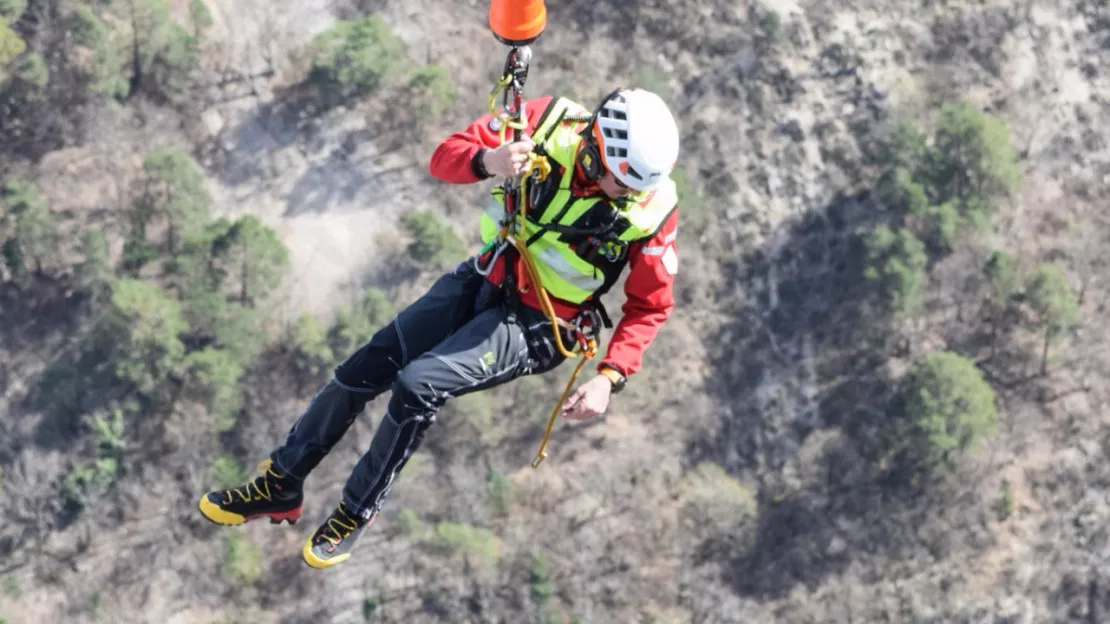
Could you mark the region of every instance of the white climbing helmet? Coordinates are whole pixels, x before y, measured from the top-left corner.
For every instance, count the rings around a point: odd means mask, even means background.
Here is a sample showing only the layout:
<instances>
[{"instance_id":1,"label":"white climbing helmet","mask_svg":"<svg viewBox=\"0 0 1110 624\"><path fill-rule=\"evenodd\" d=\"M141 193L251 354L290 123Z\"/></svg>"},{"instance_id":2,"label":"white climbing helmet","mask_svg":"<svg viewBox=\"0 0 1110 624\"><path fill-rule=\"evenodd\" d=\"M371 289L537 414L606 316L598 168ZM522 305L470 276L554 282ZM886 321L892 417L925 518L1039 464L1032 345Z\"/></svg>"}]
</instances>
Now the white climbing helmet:
<instances>
[{"instance_id":1,"label":"white climbing helmet","mask_svg":"<svg viewBox=\"0 0 1110 624\"><path fill-rule=\"evenodd\" d=\"M604 167L626 186L639 191L652 189L671 172L677 160L679 149L679 136L676 122L665 102L657 94L643 89L618 89L607 97L596 110L593 131Z\"/></svg>"}]
</instances>

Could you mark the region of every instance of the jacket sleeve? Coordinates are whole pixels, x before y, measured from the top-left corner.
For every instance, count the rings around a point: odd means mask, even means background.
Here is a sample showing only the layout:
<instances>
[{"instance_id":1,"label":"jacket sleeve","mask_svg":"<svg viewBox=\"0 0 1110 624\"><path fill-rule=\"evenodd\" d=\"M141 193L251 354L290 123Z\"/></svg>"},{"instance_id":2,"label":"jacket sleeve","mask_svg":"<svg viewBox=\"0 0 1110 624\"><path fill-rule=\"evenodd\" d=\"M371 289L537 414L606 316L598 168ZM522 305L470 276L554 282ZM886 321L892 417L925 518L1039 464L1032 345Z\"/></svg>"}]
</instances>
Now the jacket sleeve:
<instances>
[{"instance_id":1,"label":"jacket sleeve","mask_svg":"<svg viewBox=\"0 0 1110 624\"><path fill-rule=\"evenodd\" d=\"M660 229L651 239L633 244L629 249L629 262L630 270L624 289L626 300L622 307L623 314L615 329L605 357L598 364L598 370L604 367L614 368L629 377L641 368L643 354L654 340L658 331L669 317L674 307L673 286L678 267L676 242L678 213L675 209Z\"/></svg>"},{"instance_id":2,"label":"jacket sleeve","mask_svg":"<svg viewBox=\"0 0 1110 624\"><path fill-rule=\"evenodd\" d=\"M473 183L488 178L477 159L483 149L494 149L500 146L499 130L492 114L487 113L473 121L463 130L452 134L439 144L432 154L429 165L429 172L439 180L454 184L464 184ZM526 133L530 135L536 127L536 123L553 99L552 95L526 101L524 109L528 122ZM507 129L506 140L511 140L512 129Z\"/></svg>"}]
</instances>

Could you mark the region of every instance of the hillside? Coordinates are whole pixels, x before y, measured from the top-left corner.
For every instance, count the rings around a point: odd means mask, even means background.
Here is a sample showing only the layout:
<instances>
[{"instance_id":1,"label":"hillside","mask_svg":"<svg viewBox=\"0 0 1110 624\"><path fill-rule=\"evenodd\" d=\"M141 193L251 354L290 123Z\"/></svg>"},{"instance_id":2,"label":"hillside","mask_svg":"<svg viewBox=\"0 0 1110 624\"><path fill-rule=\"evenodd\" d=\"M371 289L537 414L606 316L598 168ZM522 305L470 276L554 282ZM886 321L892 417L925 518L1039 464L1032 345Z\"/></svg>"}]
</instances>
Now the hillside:
<instances>
[{"instance_id":1,"label":"hillside","mask_svg":"<svg viewBox=\"0 0 1110 624\"><path fill-rule=\"evenodd\" d=\"M507 50L488 33L485 2L184 0L0 0L0 579L0 622L1008 622L1100 622L1110 619L1110 580L1106 572L1108 347L1110 127L1110 4L1089 0L888 3L876 0L549 2L548 28L536 44L526 95L564 93L589 106L618 83L655 89L672 104L682 131L679 303L674 315L605 419L584 426L558 425L541 468L529 466L570 367L450 404L398 481L386 510L346 565L320 573L302 565L299 546L330 509L383 413L384 399L376 400L310 479L305 518L295 526L213 527L195 512L196 499L208 488L242 479L278 442L337 362L452 265L479 247L476 219L490 185L447 187L426 172L437 141L484 112Z\"/></svg>"}]
</instances>

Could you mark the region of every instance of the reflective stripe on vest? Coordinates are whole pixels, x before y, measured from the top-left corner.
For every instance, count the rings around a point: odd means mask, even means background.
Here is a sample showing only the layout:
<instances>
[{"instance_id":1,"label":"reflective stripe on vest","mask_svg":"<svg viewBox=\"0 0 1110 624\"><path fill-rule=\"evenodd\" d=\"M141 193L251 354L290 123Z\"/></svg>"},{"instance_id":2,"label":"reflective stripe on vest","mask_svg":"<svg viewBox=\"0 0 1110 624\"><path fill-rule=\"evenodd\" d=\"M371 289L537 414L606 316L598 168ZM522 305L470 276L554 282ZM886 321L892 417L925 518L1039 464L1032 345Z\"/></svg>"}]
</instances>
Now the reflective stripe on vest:
<instances>
[{"instance_id":1,"label":"reflective stripe on vest","mask_svg":"<svg viewBox=\"0 0 1110 624\"><path fill-rule=\"evenodd\" d=\"M563 115L588 115L590 111L569 100L560 97L541 121L531 136L544 138L542 147L549 158L562 166L563 172L557 190L543 210L538 223L527 219L524 232L517 235L520 241L530 240L547 222L570 227L604 197L574 198L570 191L575 169L574 163L581 137L575 124L561 122ZM548 230L528 247L534 256L539 279L552 296L577 304L586 300L604 284L604 275L601 270L581 258L570 245L559 240L560 233ZM677 203L676 188L669 176L653 190L636 199L621 215L630 223L619 235L621 241L632 242L650 238L662 225ZM488 243L496 238L505 215L503 189L496 187L491 194L490 201L480 220L480 227L483 243Z\"/></svg>"}]
</instances>

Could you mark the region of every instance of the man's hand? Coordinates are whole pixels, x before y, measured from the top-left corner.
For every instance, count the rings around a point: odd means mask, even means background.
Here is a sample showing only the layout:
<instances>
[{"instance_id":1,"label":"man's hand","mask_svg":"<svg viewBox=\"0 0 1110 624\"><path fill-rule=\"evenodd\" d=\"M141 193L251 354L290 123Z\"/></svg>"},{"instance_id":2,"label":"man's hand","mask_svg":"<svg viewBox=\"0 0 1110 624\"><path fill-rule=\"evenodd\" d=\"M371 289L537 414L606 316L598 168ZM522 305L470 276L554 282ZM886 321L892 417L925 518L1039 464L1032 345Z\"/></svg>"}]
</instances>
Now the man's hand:
<instances>
[{"instance_id":1,"label":"man's hand","mask_svg":"<svg viewBox=\"0 0 1110 624\"><path fill-rule=\"evenodd\" d=\"M592 419L605 412L608 406L612 391L612 382L603 375L598 375L579 387L569 396L562 409L562 416L570 420L582 421Z\"/></svg>"},{"instance_id":2,"label":"man's hand","mask_svg":"<svg viewBox=\"0 0 1110 624\"><path fill-rule=\"evenodd\" d=\"M535 145L531 138L525 135L519 141L506 143L498 148L486 151L482 157L484 167L489 174L509 177L517 175L523 172L528 162L528 155Z\"/></svg>"}]
</instances>

